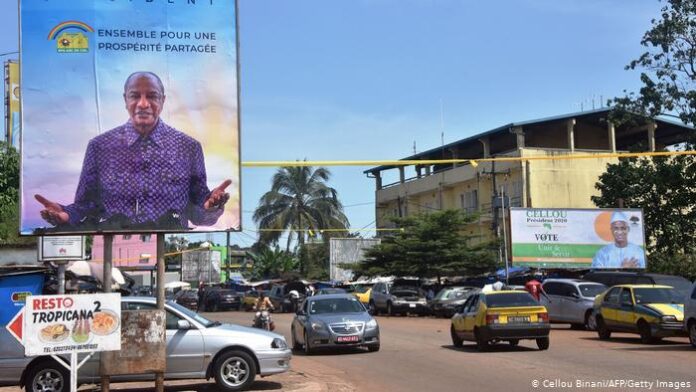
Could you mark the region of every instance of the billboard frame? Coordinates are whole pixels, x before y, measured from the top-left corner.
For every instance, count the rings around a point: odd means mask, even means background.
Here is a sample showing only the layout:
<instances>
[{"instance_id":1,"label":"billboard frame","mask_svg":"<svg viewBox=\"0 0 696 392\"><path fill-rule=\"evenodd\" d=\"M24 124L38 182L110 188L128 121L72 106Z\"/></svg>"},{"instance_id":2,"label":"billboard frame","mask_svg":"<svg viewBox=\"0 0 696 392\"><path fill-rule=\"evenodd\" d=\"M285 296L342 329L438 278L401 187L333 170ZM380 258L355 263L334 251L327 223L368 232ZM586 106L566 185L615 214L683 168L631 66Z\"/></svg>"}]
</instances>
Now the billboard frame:
<instances>
[{"instance_id":1,"label":"billboard frame","mask_svg":"<svg viewBox=\"0 0 696 392\"><path fill-rule=\"evenodd\" d=\"M19 137L20 161L20 189L18 202L20 215L18 232L20 236L30 237L51 236L97 235L112 234L189 233L243 232L242 205L243 205L241 148L242 142L241 79L240 42L239 9L239 0L228 0L233 2L232 7L234 11L235 56L236 102L237 163L235 180L238 185L236 188L238 201L238 222L236 227L225 229L194 225L194 228L180 229L170 227L164 228L159 228L154 225L152 227L132 229L128 228L116 229L58 230L54 231L55 227L33 228L32 233L22 232L22 217L24 193L24 156L21 152L24 141L25 132L21 132ZM19 119L20 129L24 129L24 96L21 92L24 77L22 68L24 52L22 45L23 41L22 14L22 4L24 0L18 0L18 47L19 81L20 90L19 105ZM198 227L206 227L205 231L198 229ZM9 107L9 100L6 105Z\"/></svg>"},{"instance_id":2,"label":"billboard frame","mask_svg":"<svg viewBox=\"0 0 696 392\"><path fill-rule=\"evenodd\" d=\"M568 269L581 270L585 269L604 270L618 269L627 270L631 270L635 269L642 270L647 270L648 260L646 249L647 246L645 232L645 216L642 208L559 208L529 207L512 207L508 209L509 216L508 225L510 235L509 241L506 245L508 252L510 266L522 266L531 268L546 269ZM564 262L560 261L556 262L547 262L543 261L533 262L515 262L513 258L513 218L512 220L513 211L527 211L529 210L562 211L596 212L599 213L613 212L638 213L641 218L641 229L640 238L642 242L642 248L645 261L645 266L636 268L625 267L618 267L594 268L591 266L581 266L573 267L567 266L568 262ZM599 244L587 244L590 245L601 245ZM551 265L541 265L543 264L553 264ZM603 247L609 244L604 244ZM553 265L554 263L559 265Z\"/></svg>"}]
</instances>

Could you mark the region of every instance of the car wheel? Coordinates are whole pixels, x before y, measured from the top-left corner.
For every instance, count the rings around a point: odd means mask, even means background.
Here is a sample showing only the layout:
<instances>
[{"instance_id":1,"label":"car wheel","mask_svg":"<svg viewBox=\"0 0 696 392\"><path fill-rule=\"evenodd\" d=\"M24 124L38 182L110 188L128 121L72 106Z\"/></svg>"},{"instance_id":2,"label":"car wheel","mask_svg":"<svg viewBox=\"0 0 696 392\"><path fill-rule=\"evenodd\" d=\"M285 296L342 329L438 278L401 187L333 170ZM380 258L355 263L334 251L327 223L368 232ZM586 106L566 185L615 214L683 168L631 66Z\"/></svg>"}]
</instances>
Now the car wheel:
<instances>
[{"instance_id":1,"label":"car wheel","mask_svg":"<svg viewBox=\"0 0 696 392\"><path fill-rule=\"evenodd\" d=\"M305 355L311 355L313 350L312 350L311 346L310 341L306 332L305 332L303 336L304 336L304 349Z\"/></svg>"},{"instance_id":2,"label":"car wheel","mask_svg":"<svg viewBox=\"0 0 696 392\"><path fill-rule=\"evenodd\" d=\"M252 384L256 375L256 366L254 360L246 353L242 351L231 351L221 355L216 362L214 374L217 386L224 391L236 391L244 389Z\"/></svg>"},{"instance_id":3,"label":"car wheel","mask_svg":"<svg viewBox=\"0 0 696 392\"><path fill-rule=\"evenodd\" d=\"M292 349L295 351L297 351L301 349L302 347L297 341L294 328L295 327L291 328L291 335Z\"/></svg>"},{"instance_id":4,"label":"car wheel","mask_svg":"<svg viewBox=\"0 0 696 392\"><path fill-rule=\"evenodd\" d=\"M536 341L539 350L546 350L548 349L550 345L550 341L549 337L545 337L543 338L537 338Z\"/></svg>"},{"instance_id":5,"label":"car wheel","mask_svg":"<svg viewBox=\"0 0 696 392\"><path fill-rule=\"evenodd\" d=\"M26 383L25 390L29 392L66 392L70 390L70 376L69 371L55 361L43 361L34 365L29 371L26 377Z\"/></svg>"},{"instance_id":6,"label":"car wheel","mask_svg":"<svg viewBox=\"0 0 696 392\"><path fill-rule=\"evenodd\" d=\"M452 325L450 330L452 342L455 347L462 347L463 343L463 341L456 333L454 326Z\"/></svg>"},{"instance_id":7,"label":"car wheel","mask_svg":"<svg viewBox=\"0 0 696 392\"><path fill-rule=\"evenodd\" d=\"M597 325L596 318L593 311L592 310L588 310L585 315L585 328L588 330L592 331L597 329Z\"/></svg>"},{"instance_id":8,"label":"car wheel","mask_svg":"<svg viewBox=\"0 0 696 392\"><path fill-rule=\"evenodd\" d=\"M487 351L489 347L489 342L483 338L480 334L478 330L475 330L474 333L476 344L479 351Z\"/></svg>"},{"instance_id":9,"label":"car wheel","mask_svg":"<svg viewBox=\"0 0 696 392\"><path fill-rule=\"evenodd\" d=\"M637 327L640 335L640 339L642 343L646 344L653 343L654 341L650 327L648 323L641 319L638 323Z\"/></svg>"},{"instance_id":10,"label":"car wheel","mask_svg":"<svg viewBox=\"0 0 696 392\"><path fill-rule=\"evenodd\" d=\"M600 340L606 340L610 338L611 336L611 332L612 331L608 330L602 317L596 317L597 328L598 336Z\"/></svg>"},{"instance_id":11,"label":"car wheel","mask_svg":"<svg viewBox=\"0 0 696 392\"><path fill-rule=\"evenodd\" d=\"M380 350L380 344L375 344L377 345L372 345L368 346L368 351L371 352L376 352Z\"/></svg>"},{"instance_id":12,"label":"car wheel","mask_svg":"<svg viewBox=\"0 0 696 392\"><path fill-rule=\"evenodd\" d=\"M370 301L369 304L369 308L371 316L372 315L378 315L378 310L375 305L374 301Z\"/></svg>"},{"instance_id":13,"label":"car wheel","mask_svg":"<svg viewBox=\"0 0 696 392\"><path fill-rule=\"evenodd\" d=\"M509 341L510 346L513 346L514 347L519 345L519 339L513 339Z\"/></svg>"},{"instance_id":14,"label":"car wheel","mask_svg":"<svg viewBox=\"0 0 696 392\"><path fill-rule=\"evenodd\" d=\"M688 325L689 339L692 346L696 348L696 321L692 320L693 321L690 321Z\"/></svg>"}]
</instances>

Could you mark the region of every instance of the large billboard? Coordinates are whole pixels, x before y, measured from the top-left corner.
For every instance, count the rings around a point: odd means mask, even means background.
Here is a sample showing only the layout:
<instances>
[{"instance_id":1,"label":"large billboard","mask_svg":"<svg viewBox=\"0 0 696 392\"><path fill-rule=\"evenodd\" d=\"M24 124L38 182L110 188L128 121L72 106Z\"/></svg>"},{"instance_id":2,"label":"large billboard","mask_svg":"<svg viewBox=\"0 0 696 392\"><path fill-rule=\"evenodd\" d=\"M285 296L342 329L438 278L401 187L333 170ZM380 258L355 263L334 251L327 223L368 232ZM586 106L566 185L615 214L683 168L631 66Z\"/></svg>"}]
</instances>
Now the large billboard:
<instances>
[{"instance_id":1,"label":"large billboard","mask_svg":"<svg viewBox=\"0 0 696 392\"><path fill-rule=\"evenodd\" d=\"M240 229L240 167L237 8L236 0L196 1L61 0L20 0L21 130L21 233L25 235L79 233L223 231Z\"/></svg>"},{"instance_id":2,"label":"large billboard","mask_svg":"<svg viewBox=\"0 0 696 392\"><path fill-rule=\"evenodd\" d=\"M636 209L555 209L533 208L510 208L511 245L512 265L543 268L642 269L646 268L643 211Z\"/></svg>"}]
</instances>

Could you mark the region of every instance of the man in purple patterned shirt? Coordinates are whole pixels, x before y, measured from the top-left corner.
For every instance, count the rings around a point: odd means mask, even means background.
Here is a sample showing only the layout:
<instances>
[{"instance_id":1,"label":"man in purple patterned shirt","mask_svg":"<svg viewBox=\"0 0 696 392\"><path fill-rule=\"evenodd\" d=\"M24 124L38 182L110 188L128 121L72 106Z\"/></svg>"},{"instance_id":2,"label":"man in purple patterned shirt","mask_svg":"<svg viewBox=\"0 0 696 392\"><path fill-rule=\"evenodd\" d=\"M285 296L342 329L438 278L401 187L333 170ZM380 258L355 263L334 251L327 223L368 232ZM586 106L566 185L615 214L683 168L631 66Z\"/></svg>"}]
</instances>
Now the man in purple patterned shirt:
<instances>
[{"instance_id":1,"label":"man in purple patterned shirt","mask_svg":"<svg viewBox=\"0 0 696 392\"><path fill-rule=\"evenodd\" d=\"M124 86L124 99L130 118L128 122L92 139L88 145L74 203L69 205L62 205L36 194L35 198L45 207L41 212L42 218L54 226L82 228L93 226L107 230L152 229L189 229L188 221L196 225L213 226L222 214L229 195L225 190L232 182L228 179L210 192L208 186L202 149L199 142L166 124L159 117L165 101L164 87L159 77L152 72L135 72L128 77Z\"/></svg>"}]
</instances>

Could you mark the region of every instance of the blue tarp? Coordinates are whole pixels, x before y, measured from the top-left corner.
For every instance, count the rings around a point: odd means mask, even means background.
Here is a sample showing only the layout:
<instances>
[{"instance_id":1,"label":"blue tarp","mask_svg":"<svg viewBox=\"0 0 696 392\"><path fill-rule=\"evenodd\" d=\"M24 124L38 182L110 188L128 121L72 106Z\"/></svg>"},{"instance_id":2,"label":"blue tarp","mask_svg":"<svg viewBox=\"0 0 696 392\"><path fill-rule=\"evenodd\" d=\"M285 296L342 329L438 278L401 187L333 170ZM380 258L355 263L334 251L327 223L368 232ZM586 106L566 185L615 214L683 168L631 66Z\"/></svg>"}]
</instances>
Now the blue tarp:
<instances>
[{"instance_id":1,"label":"blue tarp","mask_svg":"<svg viewBox=\"0 0 696 392\"><path fill-rule=\"evenodd\" d=\"M44 272L27 273L6 275L0 275L0 326L4 327L17 313L24 306L26 297L32 295L38 295L42 293L44 278Z\"/></svg>"},{"instance_id":2,"label":"blue tarp","mask_svg":"<svg viewBox=\"0 0 696 392\"><path fill-rule=\"evenodd\" d=\"M530 271L528 267L509 267L508 269L508 273L510 277L523 273ZM496 276L500 279L505 279L505 273L506 275L505 268L501 269L496 272Z\"/></svg>"}]
</instances>

